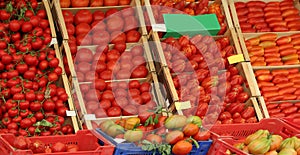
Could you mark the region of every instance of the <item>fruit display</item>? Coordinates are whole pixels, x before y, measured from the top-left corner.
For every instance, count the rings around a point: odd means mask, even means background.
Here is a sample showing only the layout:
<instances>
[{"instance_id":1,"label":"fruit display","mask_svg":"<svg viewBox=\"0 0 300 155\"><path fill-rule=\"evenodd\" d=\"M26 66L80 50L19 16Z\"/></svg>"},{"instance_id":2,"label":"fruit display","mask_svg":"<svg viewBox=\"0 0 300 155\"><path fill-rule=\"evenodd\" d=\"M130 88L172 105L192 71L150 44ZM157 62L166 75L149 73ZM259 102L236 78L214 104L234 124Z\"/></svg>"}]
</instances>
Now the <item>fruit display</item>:
<instances>
[{"instance_id":1,"label":"fruit display","mask_svg":"<svg viewBox=\"0 0 300 155\"><path fill-rule=\"evenodd\" d=\"M232 22L230 21L226 21L225 18L224 9L225 9L222 4L221 1L216 1L211 3L210 4L208 0L197 1L183 0L179 1L167 0L150 0L150 3L153 14L153 18L157 24L165 23L164 22L163 14L186 14L194 16L198 15L209 14L216 14L218 21L220 25L220 30L217 35L223 35L226 31L228 28L228 23L226 22ZM146 11L144 11L145 22L149 29L148 30L152 27L148 26L154 23L150 24L150 20L148 15Z\"/></svg>"},{"instance_id":2,"label":"fruit display","mask_svg":"<svg viewBox=\"0 0 300 155\"><path fill-rule=\"evenodd\" d=\"M50 43L52 39L50 25L47 17L52 15L47 14L45 7L48 3L39 4L34 0L28 1L19 1L7 2L5 9L1 9L1 38L1 60L0 64L1 72L0 77L1 87L1 133L12 133L16 135L31 136L38 135L45 136L63 134L72 134L74 131L72 124L67 120L66 111L71 107L68 93L65 88L70 86L61 83L66 81L62 81L63 73L63 69L61 64L60 56L56 45L50 47Z\"/></svg>"},{"instance_id":3,"label":"fruit display","mask_svg":"<svg viewBox=\"0 0 300 155\"><path fill-rule=\"evenodd\" d=\"M258 83L258 85L264 98L266 102L282 101L289 100L299 100L299 80L298 82L299 69L297 68L294 68L290 69L281 69L271 70L271 71L266 69L260 70L256 70L255 73L256 78Z\"/></svg>"},{"instance_id":4,"label":"fruit display","mask_svg":"<svg viewBox=\"0 0 300 155\"><path fill-rule=\"evenodd\" d=\"M236 13L233 18L237 18L239 23L237 23L241 29L242 33L268 32L277 32L296 31L300 30L299 26L300 21L299 10L295 6L294 1L285 0L283 1L272 1L268 2L260 1L243 1L235 2L234 5L235 8L232 8Z\"/></svg>"},{"instance_id":5,"label":"fruit display","mask_svg":"<svg viewBox=\"0 0 300 155\"><path fill-rule=\"evenodd\" d=\"M169 81L168 83L174 84L174 90L170 91L173 97L171 101L176 102L178 96L178 101L183 102L187 101L191 104L191 108L182 111L186 115L196 115L204 119L205 123L229 124L236 123L252 123L257 121L255 110L253 106L252 100L247 101L252 95L256 95L257 92L249 90L247 82L253 83L251 79L247 77L252 73L247 73L249 66L248 62L236 65L230 65L227 58L236 54L237 52L230 36L220 37L216 39L210 36L198 35L191 37L183 36L177 39L170 37L162 40L161 44L163 52L167 65L171 73L171 77L166 77ZM169 70L163 69L167 73ZM167 86L170 90L172 86ZM258 104L255 100L253 104ZM170 108L174 108L174 104ZM247 102L249 104L243 104Z\"/></svg>"},{"instance_id":6,"label":"fruit display","mask_svg":"<svg viewBox=\"0 0 300 155\"><path fill-rule=\"evenodd\" d=\"M155 97L153 93L151 83L147 82L141 82L137 80L132 80L128 82L125 81L121 82L105 82L104 80L98 79L92 84L80 84L82 94L88 114L95 114L97 118L106 117L126 116L131 115L138 115L136 114L145 115L149 110L153 110L157 105L155 101Z\"/></svg>"},{"instance_id":7,"label":"fruit display","mask_svg":"<svg viewBox=\"0 0 300 155\"><path fill-rule=\"evenodd\" d=\"M147 77L149 71L147 67L148 60L145 53L144 47L141 45L132 46L131 48L126 50L126 44L121 42L114 45L112 49L108 49L107 45L103 51L103 46L99 46L95 49L81 48L77 51L77 55L74 60L74 69L79 82L91 82L97 79L108 80L116 80L136 78L143 78Z\"/></svg>"},{"instance_id":8,"label":"fruit display","mask_svg":"<svg viewBox=\"0 0 300 155\"><path fill-rule=\"evenodd\" d=\"M119 12L119 10L113 8L106 11L100 9L91 11L87 9L79 10L62 10L62 13L66 28L69 39L69 44L74 44L78 46L91 45L104 45L110 43L125 42L129 43L134 42L138 42L141 36L141 34L138 30L140 24L137 17L136 12L135 14L136 9L130 8L123 8L123 10Z\"/></svg>"},{"instance_id":9,"label":"fruit display","mask_svg":"<svg viewBox=\"0 0 300 155\"><path fill-rule=\"evenodd\" d=\"M289 138L285 138L285 139L281 136L276 134L272 134L267 130L263 130L261 129L246 137L242 142L236 143L233 146L244 152L255 155L258 154L262 154L271 155L276 154L281 155L283 154L296 155L300 153L300 139L295 136ZM229 150L229 154L231 154L230 152Z\"/></svg>"},{"instance_id":10,"label":"fruit display","mask_svg":"<svg viewBox=\"0 0 300 155\"><path fill-rule=\"evenodd\" d=\"M295 65L299 64L300 53L299 50L300 44L299 39L300 41L300 36L297 32L297 34L288 35L279 37L277 34L273 33L266 33L260 35L256 37L251 37L245 41L246 47L248 52L244 54L250 55L249 56L252 66L274 66L291 65Z\"/></svg>"},{"instance_id":11,"label":"fruit display","mask_svg":"<svg viewBox=\"0 0 300 155\"><path fill-rule=\"evenodd\" d=\"M203 151L204 149L201 143L212 143L208 141L211 137L210 132L202 128L202 120L197 116L192 116L188 117L180 115L164 116L154 115L151 117L149 117L145 123L141 123L141 121L139 118L135 117L127 119L116 120L115 122L110 120L105 121L100 124L98 132L102 134L106 134L111 137L115 138L124 138L125 143L135 143L136 145L141 147L144 152L138 152L141 153L149 153L147 151L157 152L158 153L167 155L174 154L189 154L192 150L196 150L202 147ZM192 153L199 154L206 154L209 148L206 148L206 152L202 152ZM122 150L127 148L120 148L115 151L122 152ZM193 144L196 146L193 149ZM136 151L131 153L137 153Z\"/></svg>"}]
</instances>

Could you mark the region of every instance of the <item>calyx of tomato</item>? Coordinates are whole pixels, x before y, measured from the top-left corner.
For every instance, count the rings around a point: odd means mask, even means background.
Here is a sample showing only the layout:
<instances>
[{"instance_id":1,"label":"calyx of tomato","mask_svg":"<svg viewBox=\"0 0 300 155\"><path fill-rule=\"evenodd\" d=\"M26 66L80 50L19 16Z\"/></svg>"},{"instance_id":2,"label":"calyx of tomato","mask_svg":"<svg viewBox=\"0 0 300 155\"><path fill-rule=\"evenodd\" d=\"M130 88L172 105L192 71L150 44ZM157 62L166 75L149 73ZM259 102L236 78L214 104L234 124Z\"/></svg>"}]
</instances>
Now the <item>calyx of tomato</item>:
<instances>
[{"instance_id":1,"label":"calyx of tomato","mask_svg":"<svg viewBox=\"0 0 300 155\"><path fill-rule=\"evenodd\" d=\"M167 155L171 154L171 145L167 144L154 144L147 140L143 140L142 143L142 149L148 151L153 151L155 154L157 150L160 154L165 155L163 154Z\"/></svg>"},{"instance_id":2,"label":"calyx of tomato","mask_svg":"<svg viewBox=\"0 0 300 155\"><path fill-rule=\"evenodd\" d=\"M53 127L53 124L44 119L40 121L35 123L33 126L37 126L37 127L41 126L48 127Z\"/></svg>"}]
</instances>

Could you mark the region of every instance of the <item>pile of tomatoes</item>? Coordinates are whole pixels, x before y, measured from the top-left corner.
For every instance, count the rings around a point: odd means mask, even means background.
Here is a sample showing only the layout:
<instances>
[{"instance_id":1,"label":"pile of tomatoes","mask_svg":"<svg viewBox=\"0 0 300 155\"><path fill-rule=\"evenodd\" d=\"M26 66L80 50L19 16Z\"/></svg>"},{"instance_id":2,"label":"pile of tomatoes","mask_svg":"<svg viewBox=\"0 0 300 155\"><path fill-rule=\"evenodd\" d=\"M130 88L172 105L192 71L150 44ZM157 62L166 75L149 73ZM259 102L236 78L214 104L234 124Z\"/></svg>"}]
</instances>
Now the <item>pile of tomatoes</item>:
<instances>
[{"instance_id":1,"label":"pile of tomatoes","mask_svg":"<svg viewBox=\"0 0 300 155\"><path fill-rule=\"evenodd\" d=\"M241 28L244 33L265 32L275 32L294 31L298 31L300 30L299 26L300 22L299 10L295 7L293 1L287 0L279 2L267 2L260 1L239 2L235 2L235 6L239 22Z\"/></svg>"},{"instance_id":2,"label":"pile of tomatoes","mask_svg":"<svg viewBox=\"0 0 300 155\"><path fill-rule=\"evenodd\" d=\"M106 82L101 79L97 79L91 84L82 84L80 85L86 108L88 114L95 114L96 118L107 117L112 117L134 115L143 115L147 114L149 110L153 110L156 105L153 96L151 92L152 88L150 82L140 82L137 80L132 80L129 82L124 81L118 82Z\"/></svg>"},{"instance_id":3,"label":"pile of tomatoes","mask_svg":"<svg viewBox=\"0 0 300 155\"><path fill-rule=\"evenodd\" d=\"M151 0L150 2L152 6L152 9L154 17L156 21L156 23L164 23L164 22L163 14L180 14L184 13L190 15L216 14L214 15L216 15L221 28L218 34L219 35L221 35L225 33L227 29L227 27L225 23L225 17L222 12L221 9L221 4L216 2L215 2L209 5L209 1L208 0L204 0L196 2L193 0L163 0ZM149 23L149 19L148 15L145 10L144 14L146 25L150 25Z\"/></svg>"},{"instance_id":4,"label":"pile of tomatoes","mask_svg":"<svg viewBox=\"0 0 300 155\"><path fill-rule=\"evenodd\" d=\"M163 39L162 46L167 63L171 71L175 73L172 78L179 97L180 101L190 101L193 108L184 111L185 115L195 114L203 118L207 114L206 123L216 123L210 121L218 120L217 123L228 124L235 123L256 122L255 112L252 106L247 107L244 103L249 99L249 95L244 90L245 81L237 67L233 65L229 65L227 58L234 54L234 47L231 45L228 37L223 37L216 40L216 41L210 36L195 35L194 37L183 36L177 39L171 37L164 40ZM214 113L218 111L220 113Z\"/></svg>"},{"instance_id":5,"label":"pile of tomatoes","mask_svg":"<svg viewBox=\"0 0 300 155\"><path fill-rule=\"evenodd\" d=\"M1 101L0 116L2 120L1 127L6 129L1 129L1 132L8 132L26 136L41 135L43 136L55 134L68 134L73 132L73 127L65 124L68 96L64 88L57 84L59 78L62 73L62 69L59 65L60 60L56 58L55 51L48 46L52 38L46 11L40 8L36 0L27 1L17 1L13 3L7 3L6 8L1 10L0 21L1 19L0 28L1 33L0 48L0 93Z\"/></svg>"},{"instance_id":6,"label":"pile of tomatoes","mask_svg":"<svg viewBox=\"0 0 300 155\"><path fill-rule=\"evenodd\" d=\"M60 5L62 8L77 7L92 7L109 6L125 5L129 5L131 1L132 0L79 0L81 1L75 0L60 0Z\"/></svg>"},{"instance_id":7,"label":"pile of tomatoes","mask_svg":"<svg viewBox=\"0 0 300 155\"><path fill-rule=\"evenodd\" d=\"M111 80L115 80L135 78L145 78L148 74L148 70L146 66L146 60L144 56L144 50L143 46L139 45L133 47L129 50L125 51L126 45L125 43L116 43L112 49L108 50L107 46L103 51L103 46L98 46L96 50L95 55L90 49L86 48L82 48L78 50L77 55L75 59L75 69L79 82L90 82L96 79Z\"/></svg>"},{"instance_id":8,"label":"pile of tomatoes","mask_svg":"<svg viewBox=\"0 0 300 155\"><path fill-rule=\"evenodd\" d=\"M69 37L69 46L73 46L75 45L79 46L88 45L105 45L109 43L124 42L130 43L131 42L138 42L141 36L140 32L138 30L139 26L139 22L136 17L135 13L135 9L131 8L126 8L119 10L113 8L106 11L106 12L99 10L92 12L88 10L79 10L74 14L68 10L64 10L62 11Z\"/></svg>"},{"instance_id":9,"label":"pile of tomatoes","mask_svg":"<svg viewBox=\"0 0 300 155\"><path fill-rule=\"evenodd\" d=\"M258 82L258 85L265 100L267 102L281 101L288 100L298 100L300 99L299 95L300 93L299 84L299 69L297 68L294 68L290 69L280 69L269 71L271 70L259 70L255 71L255 75Z\"/></svg>"},{"instance_id":10,"label":"pile of tomatoes","mask_svg":"<svg viewBox=\"0 0 300 155\"><path fill-rule=\"evenodd\" d=\"M295 65L300 63L299 60L300 50L299 52L300 46L300 34L295 34L287 36L283 36L279 38L277 34L273 33L266 33L257 37L251 38L245 41L250 58L250 59L252 66L272 66L291 65Z\"/></svg>"}]
</instances>

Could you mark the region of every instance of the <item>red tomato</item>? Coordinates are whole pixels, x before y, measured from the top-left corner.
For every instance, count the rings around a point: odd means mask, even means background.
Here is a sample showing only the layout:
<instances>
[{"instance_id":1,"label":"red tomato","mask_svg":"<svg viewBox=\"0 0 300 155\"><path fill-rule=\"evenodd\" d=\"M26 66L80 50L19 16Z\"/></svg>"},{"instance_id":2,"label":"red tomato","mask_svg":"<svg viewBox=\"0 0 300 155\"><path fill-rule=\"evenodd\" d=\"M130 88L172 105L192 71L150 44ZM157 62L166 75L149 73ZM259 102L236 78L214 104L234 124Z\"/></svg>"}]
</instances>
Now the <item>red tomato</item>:
<instances>
[{"instance_id":1,"label":"red tomato","mask_svg":"<svg viewBox=\"0 0 300 155\"><path fill-rule=\"evenodd\" d=\"M80 1L76 0L71 0L71 3L72 7L87 7L89 4L89 0L84 0Z\"/></svg>"},{"instance_id":2,"label":"red tomato","mask_svg":"<svg viewBox=\"0 0 300 155\"><path fill-rule=\"evenodd\" d=\"M93 19L92 13L88 10L82 10L78 11L75 15L74 20L75 25L77 25L81 23L84 23L91 24L91 23Z\"/></svg>"},{"instance_id":3,"label":"red tomato","mask_svg":"<svg viewBox=\"0 0 300 155\"><path fill-rule=\"evenodd\" d=\"M118 107L111 107L107 110L107 114L110 118L111 117L121 116L122 112L121 114L121 109Z\"/></svg>"},{"instance_id":4,"label":"red tomato","mask_svg":"<svg viewBox=\"0 0 300 155\"><path fill-rule=\"evenodd\" d=\"M132 30L128 32L127 31L126 38L127 36L126 41L130 43L131 42L138 42L141 36L141 35L138 31L134 30Z\"/></svg>"}]
</instances>

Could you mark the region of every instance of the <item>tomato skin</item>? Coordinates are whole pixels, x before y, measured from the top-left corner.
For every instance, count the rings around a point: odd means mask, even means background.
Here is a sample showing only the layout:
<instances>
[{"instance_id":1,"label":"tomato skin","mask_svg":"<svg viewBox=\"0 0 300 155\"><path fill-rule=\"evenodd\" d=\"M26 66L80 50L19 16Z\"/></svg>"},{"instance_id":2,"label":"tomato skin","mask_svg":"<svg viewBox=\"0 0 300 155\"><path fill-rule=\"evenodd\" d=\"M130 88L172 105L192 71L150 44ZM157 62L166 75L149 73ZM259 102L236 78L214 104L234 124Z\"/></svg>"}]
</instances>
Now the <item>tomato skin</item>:
<instances>
[{"instance_id":1,"label":"tomato skin","mask_svg":"<svg viewBox=\"0 0 300 155\"><path fill-rule=\"evenodd\" d=\"M172 151L174 154L179 154L177 155L182 154L189 154L191 152L192 148L193 147L191 143L184 140L182 140L178 142L173 146Z\"/></svg>"},{"instance_id":2,"label":"tomato skin","mask_svg":"<svg viewBox=\"0 0 300 155\"><path fill-rule=\"evenodd\" d=\"M205 131L204 129L204 131L200 129L197 133L197 134L194 135L193 138L198 141L205 141L209 139L211 135L212 134L208 131Z\"/></svg>"},{"instance_id":3,"label":"tomato skin","mask_svg":"<svg viewBox=\"0 0 300 155\"><path fill-rule=\"evenodd\" d=\"M190 123L186 125L183 129L183 131L184 135L190 137L188 136L193 136L198 133L199 129L199 127L195 124Z\"/></svg>"},{"instance_id":4,"label":"tomato skin","mask_svg":"<svg viewBox=\"0 0 300 155\"><path fill-rule=\"evenodd\" d=\"M177 130L169 132L166 136L166 142L169 144L174 144L183 139L184 137L184 136L183 132L179 131L180 130Z\"/></svg>"},{"instance_id":5,"label":"tomato skin","mask_svg":"<svg viewBox=\"0 0 300 155\"><path fill-rule=\"evenodd\" d=\"M91 24L92 20L93 20L92 13L88 10L81 10L77 12L74 17L74 22L77 26L79 23L84 23Z\"/></svg>"},{"instance_id":6,"label":"tomato skin","mask_svg":"<svg viewBox=\"0 0 300 155\"><path fill-rule=\"evenodd\" d=\"M289 115L293 113L296 113L298 109L297 107L291 106L293 107L289 107L282 110L282 111L285 115Z\"/></svg>"}]
</instances>

